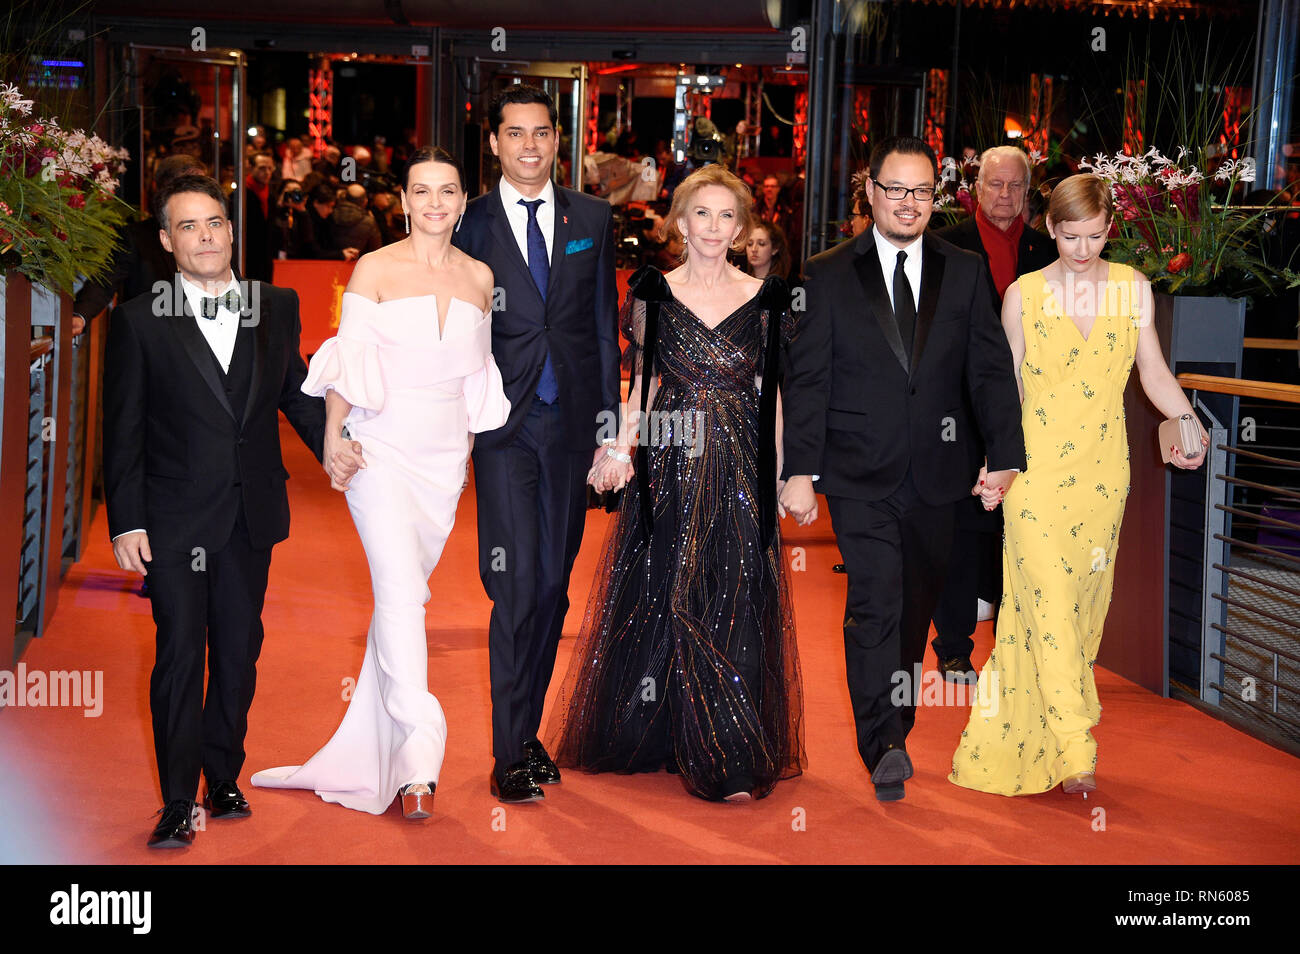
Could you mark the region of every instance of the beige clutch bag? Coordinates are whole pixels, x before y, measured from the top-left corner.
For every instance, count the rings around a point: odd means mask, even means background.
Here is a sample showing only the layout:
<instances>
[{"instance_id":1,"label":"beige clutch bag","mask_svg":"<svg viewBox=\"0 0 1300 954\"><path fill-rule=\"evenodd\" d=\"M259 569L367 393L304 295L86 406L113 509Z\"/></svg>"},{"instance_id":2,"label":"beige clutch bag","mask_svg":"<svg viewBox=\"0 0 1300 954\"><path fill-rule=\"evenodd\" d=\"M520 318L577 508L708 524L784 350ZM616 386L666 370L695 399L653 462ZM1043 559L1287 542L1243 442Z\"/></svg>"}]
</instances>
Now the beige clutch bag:
<instances>
[{"instance_id":1,"label":"beige clutch bag","mask_svg":"<svg viewBox=\"0 0 1300 954\"><path fill-rule=\"evenodd\" d=\"M1171 447L1178 446L1184 456L1188 458L1199 457L1203 450L1199 423L1190 415L1185 414L1180 417L1162 421L1158 428L1158 437L1163 463L1169 463L1173 458Z\"/></svg>"}]
</instances>

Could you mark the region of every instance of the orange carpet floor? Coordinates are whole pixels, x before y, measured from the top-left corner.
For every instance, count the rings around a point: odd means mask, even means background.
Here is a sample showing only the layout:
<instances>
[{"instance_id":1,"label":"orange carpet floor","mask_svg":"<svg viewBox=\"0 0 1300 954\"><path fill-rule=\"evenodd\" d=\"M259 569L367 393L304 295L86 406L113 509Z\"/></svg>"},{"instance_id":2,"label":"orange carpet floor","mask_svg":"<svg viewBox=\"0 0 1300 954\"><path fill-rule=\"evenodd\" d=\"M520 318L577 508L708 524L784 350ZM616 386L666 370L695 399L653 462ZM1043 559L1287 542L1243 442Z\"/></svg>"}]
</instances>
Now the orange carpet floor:
<instances>
[{"instance_id":1,"label":"orange carpet floor","mask_svg":"<svg viewBox=\"0 0 1300 954\"><path fill-rule=\"evenodd\" d=\"M275 550L264 620L267 630L241 783L255 810L248 820L209 823L188 851L153 852L144 847L159 803L147 701L154 635L147 601L135 595L139 579L115 568L101 508L84 559L68 572L51 627L24 655L27 671L91 670L103 672L102 714L87 717L82 708L10 707L0 712L0 860L93 863L651 862L656 863L804 862L941 863L1293 863L1300 859L1300 762L1179 702L1163 699L1099 667L1096 673L1105 713L1098 729L1100 790L1087 802L1055 792L1013 799L967 791L946 781L951 754L968 714L966 706L931 706L922 710L908 746L918 772L901 803L878 804L856 751L839 631L846 578L830 572L837 555L826 516L806 531L784 527L796 571L793 578L806 704L807 772L749 805L712 804L690 797L672 775L592 776L569 771L542 803L503 807L489 795L490 741L486 599L477 576L474 495L467 491L443 559L431 578L427 623L431 687L445 710L451 733L432 820L407 823L396 806L377 817L321 802L312 792L253 790L247 776L260 768L301 762L326 740L345 712L345 689L359 671L371 607L367 564L341 495L335 493L287 426L283 436L293 509L292 536ZM609 518L593 512L572 578L570 611L553 690L566 670ZM976 664L981 666L992 645L988 623L977 634Z\"/></svg>"}]
</instances>

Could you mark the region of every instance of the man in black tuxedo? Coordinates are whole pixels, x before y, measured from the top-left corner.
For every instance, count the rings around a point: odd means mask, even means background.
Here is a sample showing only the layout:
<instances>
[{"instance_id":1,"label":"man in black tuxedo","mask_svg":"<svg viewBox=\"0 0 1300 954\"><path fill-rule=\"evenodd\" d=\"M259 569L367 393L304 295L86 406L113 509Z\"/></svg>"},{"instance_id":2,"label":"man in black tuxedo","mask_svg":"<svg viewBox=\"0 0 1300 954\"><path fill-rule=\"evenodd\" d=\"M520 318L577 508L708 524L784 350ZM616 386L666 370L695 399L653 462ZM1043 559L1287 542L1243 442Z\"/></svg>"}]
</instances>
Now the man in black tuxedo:
<instances>
[{"instance_id":1,"label":"man in black tuxedo","mask_svg":"<svg viewBox=\"0 0 1300 954\"><path fill-rule=\"evenodd\" d=\"M899 137L879 143L872 152L867 192L875 221L872 228L809 260L805 267L807 312L789 349L784 400L784 510L806 525L818 516L814 480L826 499L849 579L844 629L847 674L860 752L881 801L901 799L913 769L904 744L915 718L919 668L932 613L949 559L956 501L981 490L995 501L1025 465L1018 394L1010 356L979 257L923 233L931 215L936 166L933 151L920 139ZM988 471L973 472L970 444L981 439L988 450ZM973 417L962 398L968 391Z\"/></svg>"},{"instance_id":2,"label":"man in black tuxedo","mask_svg":"<svg viewBox=\"0 0 1300 954\"><path fill-rule=\"evenodd\" d=\"M501 162L502 176L496 188L470 202L454 240L458 248L491 266L498 291L492 318L492 349L513 408L504 427L476 435L473 456L477 498L480 574L493 605L489 635L494 767L490 790L503 802L542 799L541 784L558 782L560 773L537 737L566 611L568 581L584 530L587 473L605 451L596 440L603 418L614 435L620 398L617 311L611 206L605 201L555 185L550 179L557 147L555 106L544 90L517 84L496 95L490 110L490 146Z\"/></svg>"},{"instance_id":3,"label":"man in black tuxedo","mask_svg":"<svg viewBox=\"0 0 1300 954\"><path fill-rule=\"evenodd\" d=\"M959 223L936 231L936 235L983 257L997 314L1007 287L1020 276L1044 268L1058 257L1052 238L1026 225L1023 211L1030 184L1031 166L1026 152L1012 145L988 148L981 156L976 186L976 212ZM933 641L939 668L946 680L974 682L976 675L971 658L979 599L991 603L995 618L1002 591L1002 514L1000 508L987 510L974 498L958 503L953 551L948 576L933 616L937 638ZM980 442L972 442L974 468L982 464L985 450Z\"/></svg>"},{"instance_id":4,"label":"man in black tuxedo","mask_svg":"<svg viewBox=\"0 0 1300 954\"><path fill-rule=\"evenodd\" d=\"M150 694L155 748L165 809L148 843L152 847L181 847L193 841L191 818L201 770L208 783L204 804L211 818L245 817L250 810L237 785L263 632L261 615L273 545L288 536L289 514L277 411L282 411L317 458L321 458L325 421L323 401L300 392L306 369L299 352L300 325L296 293L257 282L237 282L231 268L232 231L219 183L205 176L185 174L170 181L153 196L162 246L175 257L179 274L113 310L105 362L104 473L110 531L119 567L147 574L157 635ZM204 696L205 660L210 676Z\"/></svg>"}]
</instances>

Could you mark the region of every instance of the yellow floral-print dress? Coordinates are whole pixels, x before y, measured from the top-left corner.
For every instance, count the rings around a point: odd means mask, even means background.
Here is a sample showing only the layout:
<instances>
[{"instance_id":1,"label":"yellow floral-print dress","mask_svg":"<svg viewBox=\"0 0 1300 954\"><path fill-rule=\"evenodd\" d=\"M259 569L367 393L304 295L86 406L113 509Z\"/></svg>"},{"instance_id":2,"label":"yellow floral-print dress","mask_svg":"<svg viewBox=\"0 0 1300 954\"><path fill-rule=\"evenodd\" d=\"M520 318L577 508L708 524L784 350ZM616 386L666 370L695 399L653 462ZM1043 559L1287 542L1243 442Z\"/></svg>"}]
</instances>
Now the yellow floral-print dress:
<instances>
[{"instance_id":1,"label":"yellow floral-print dress","mask_svg":"<svg viewBox=\"0 0 1300 954\"><path fill-rule=\"evenodd\" d=\"M1139 339L1138 288L1132 268L1112 263L1096 298L1097 318L1086 340L1063 310L1041 271L1020 277L1025 355L1020 371L1024 390L1022 417L1028 468L1015 481L1004 499L1003 594L992 655L980 675L979 693L954 757L950 780L964 787L1008 796L1048 791L1070 775L1095 770L1097 746L1090 732L1101 712L1093 671L1111 595L1118 535L1130 484L1123 397Z\"/></svg>"}]
</instances>

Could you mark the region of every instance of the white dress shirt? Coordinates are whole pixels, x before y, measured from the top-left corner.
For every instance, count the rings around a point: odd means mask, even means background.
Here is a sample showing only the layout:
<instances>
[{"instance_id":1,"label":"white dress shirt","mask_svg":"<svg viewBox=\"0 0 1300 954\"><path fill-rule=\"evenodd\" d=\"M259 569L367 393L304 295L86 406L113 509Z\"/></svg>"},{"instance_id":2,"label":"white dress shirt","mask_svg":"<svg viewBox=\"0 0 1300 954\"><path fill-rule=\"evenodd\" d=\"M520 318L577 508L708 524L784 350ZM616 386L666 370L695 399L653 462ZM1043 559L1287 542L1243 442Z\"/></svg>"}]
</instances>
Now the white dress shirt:
<instances>
[{"instance_id":1,"label":"white dress shirt","mask_svg":"<svg viewBox=\"0 0 1300 954\"><path fill-rule=\"evenodd\" d=\"M519 204L520 199L528 200L503 177L499 182L498 188L511 229L525 262L528 262L527 228L529 213L527 207ZM537 210L537 220L547 246L548 262L554 262L553 239L555 216L555 190L552 182L548 181L536 198L544 200Z\"/></svg>"},{"instance_id":2,"label":"white dress shirt","mask_svg":"<svg viewBox=\"0 0 1300 954\"><path fill-rule=\"evenodd\" d=\"M223 304L218 307L216 319L202 318L201 300L206 297L221 297L231 290L243 294L232 273L226 285L213 296L181 276L182 287L195 321L224 372L228 373L236 341L241 317L238 311L231 311Z\"/></svg>"},{"instance_id":3,"label":"white dress shirt","mask_svg":"<svg viewBox=\"0 0 1300 954\"><path fill-rule=\"evenodd\" d=\"M885 286L892 308L894 304L893 299L893 278L897 265L897 258L900 251L907 252L907 257L904 263L904 274L912 289L914 308L919 310L919 299L922 264L922 248L923 236L919 236L909 245L900 249L883 237L873 224L872 232L883 273Z\"/></svg>"}]
</instances>

